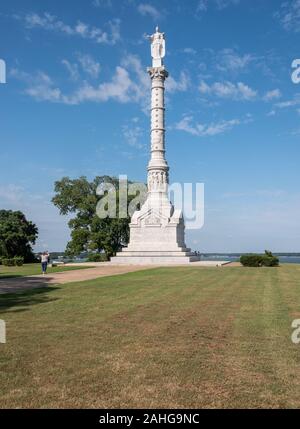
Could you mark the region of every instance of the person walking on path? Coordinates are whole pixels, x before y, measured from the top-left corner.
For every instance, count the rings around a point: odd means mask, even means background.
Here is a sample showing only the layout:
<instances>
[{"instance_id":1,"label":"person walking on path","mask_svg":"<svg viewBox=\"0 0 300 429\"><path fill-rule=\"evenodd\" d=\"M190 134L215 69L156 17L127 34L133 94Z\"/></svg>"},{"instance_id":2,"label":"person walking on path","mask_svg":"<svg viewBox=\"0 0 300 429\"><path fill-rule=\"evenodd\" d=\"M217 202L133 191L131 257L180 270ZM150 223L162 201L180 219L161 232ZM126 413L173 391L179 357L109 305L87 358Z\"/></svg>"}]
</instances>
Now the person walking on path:
<instances>
[{"instance_id":1,"label":"person walking on path","mask_svg":"<svg viewBox=\"0 0 300 429\"><path fill-rule=\"evenodd\" d=\"M49 261L49 253L47 252L43 252L41 256L41 262L43 275L45 275L47 270L47 266Z\"/></svg>"}]
</instances>

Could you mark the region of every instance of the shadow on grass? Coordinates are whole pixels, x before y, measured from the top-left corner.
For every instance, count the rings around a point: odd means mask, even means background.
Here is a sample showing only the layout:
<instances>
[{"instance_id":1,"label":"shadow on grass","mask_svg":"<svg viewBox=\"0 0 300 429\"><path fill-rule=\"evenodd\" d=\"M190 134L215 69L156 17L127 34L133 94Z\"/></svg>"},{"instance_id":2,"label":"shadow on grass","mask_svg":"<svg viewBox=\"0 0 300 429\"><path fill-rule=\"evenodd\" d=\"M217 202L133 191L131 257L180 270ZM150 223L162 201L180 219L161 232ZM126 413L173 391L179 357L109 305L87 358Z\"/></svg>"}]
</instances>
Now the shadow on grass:
<instances>
[{"instance_id":1,"label":"shadow on grass","mask_svg":"<svg viewBox=\"0 0 300 429\"><path fill-rule=\"evenodd\" d=\"M40 278L28 277L24 277L19 282L18 279L7 279L7 282L1 281L0 284L0 312L15 308L13 311L16 312L26 311L28 306L45 303L57 300L59 298L50 298L48 294L61 288L60 287L49 285L50 277Z\"/></svg>"},{"instance_id":2,"label":"shadow on grass","mask_svg":"<svg viewBox=\"0 0 300 429\"><path fill-rule=\"evenodd\" d=\"M5 272L0 274L0 280L4 279L15 278L23 277L25 275L23 274L19 274L9 273L5 273Z\"/></svg>"}]
</instances>

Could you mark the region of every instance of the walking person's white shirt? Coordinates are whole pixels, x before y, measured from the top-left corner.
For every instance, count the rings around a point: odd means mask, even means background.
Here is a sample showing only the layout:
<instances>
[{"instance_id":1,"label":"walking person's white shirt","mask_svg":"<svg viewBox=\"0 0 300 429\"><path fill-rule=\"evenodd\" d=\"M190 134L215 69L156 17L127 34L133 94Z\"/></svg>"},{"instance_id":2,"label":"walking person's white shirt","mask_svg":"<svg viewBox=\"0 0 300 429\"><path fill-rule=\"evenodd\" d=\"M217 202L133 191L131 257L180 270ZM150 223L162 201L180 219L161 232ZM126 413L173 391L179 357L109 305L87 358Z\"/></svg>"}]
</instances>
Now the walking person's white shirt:
<instances>
[{"instance_id":1,"label":"walking person's white shirt","mask_svg":"<svg viewBox=\"0 0 300 429\"><path fill-rule=\"evenodd\" d=\"M42 265L43 275L45 275L47 267L47 265L49 261L49 255L50 257L49 253L45 253L41 254L41 263Z\"/></svg>"},{"instance_id":2,"label":"walking person's white shirt","mask_svg":"<svg viewBox=\"0 0 300 429\"><path fill-rule=\"evenodd\" d=\"M49 254L45 254L44 256L42 253L41 258L41 262L48 262Z\"/></svg>"}]
</instances>

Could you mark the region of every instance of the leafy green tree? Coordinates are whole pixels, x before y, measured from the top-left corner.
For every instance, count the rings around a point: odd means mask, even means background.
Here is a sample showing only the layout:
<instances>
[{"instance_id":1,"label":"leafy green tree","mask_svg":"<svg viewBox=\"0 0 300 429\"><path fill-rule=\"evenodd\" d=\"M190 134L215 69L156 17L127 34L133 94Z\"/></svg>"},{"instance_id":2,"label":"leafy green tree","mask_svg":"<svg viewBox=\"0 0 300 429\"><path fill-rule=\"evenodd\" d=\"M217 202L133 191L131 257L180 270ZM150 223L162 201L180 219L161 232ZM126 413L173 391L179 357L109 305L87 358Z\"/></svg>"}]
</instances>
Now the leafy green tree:
<instances>
[{"instance_id":1,"label":"leafy green tree","mask_svg":"<svg viewBox=\"0 0 300 429\"><path fill-rule=\"evenodd\" d=\"M38 236L38 228L32 222L27 220L24 214L20 211L4 210L0 210L0 256L4 258L23 257L26 263L34 260L34 257L31 246L34 245Z\"/></svg>"},{"instance_id":2,"label":"leafy green tree","mask_svg":"<svg viewBox=\"0 0 300 429\"><path fill-rule=\"evenodd\" d=\"M116 213L118 213L119 205L118 197L119 187L119 183L117 178L106 176L98 176L90 183L85 176L76 179L72 179L65 177L60 180L55 182L55 195L52 201L56 207L58 207L62 215L75 214L75 217L70 220L68 224L71 230L71 241L67 244L66 253L69 255L75 255L85 251L95 251L100 252L104 251L108 257L115 255L118 250L129 242L129 229L130 217L122 218L101 218L97 216L96 209L97 205L103 196L98 196L96 192L99 185L106 183L110 183L116 188Z\"/></svg>"}]
</instances>

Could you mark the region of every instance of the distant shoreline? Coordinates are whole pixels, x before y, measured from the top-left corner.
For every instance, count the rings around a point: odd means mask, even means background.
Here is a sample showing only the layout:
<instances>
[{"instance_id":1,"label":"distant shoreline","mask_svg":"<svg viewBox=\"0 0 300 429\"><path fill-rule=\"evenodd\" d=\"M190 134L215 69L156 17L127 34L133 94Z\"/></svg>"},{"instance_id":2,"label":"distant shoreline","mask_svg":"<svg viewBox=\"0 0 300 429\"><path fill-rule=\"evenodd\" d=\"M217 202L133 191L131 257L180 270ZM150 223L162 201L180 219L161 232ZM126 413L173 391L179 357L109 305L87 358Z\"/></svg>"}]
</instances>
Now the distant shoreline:
<instances>
[{"instance_id":1,"label":"distant shoreline","mask_svg":"<svg viewBox=\"0 0 300 429\"><path fill-rule=\"evenodd\" d=\"M228 260L232 262L236 262L239 261L239 260L242 255L249 254L250 252L248 253L202 253L201 256L201 260ZM300 264L300 253L272 253L279 258L280 263L287 263Z\"/></svg>"},{"instance_id":2,"label":"distant shoreline","mask_svg":"<svg viewBox=\"0 0 300 429\"><path fill-rule=\"evenodd\" d=\"M213 255L214 256L234 256L239 257L242 255L244 255L254 253L265 253L263 252L250 252L232 253L225 253L227 252L221 253L208 252L210 253L202 252L204 253L199 252L204 256L209 256ZM275 256L292 257L300 257L300 253L296 252L284 252L280 253L276 252L272 252Z\"/></svg>"}]
</instances>

